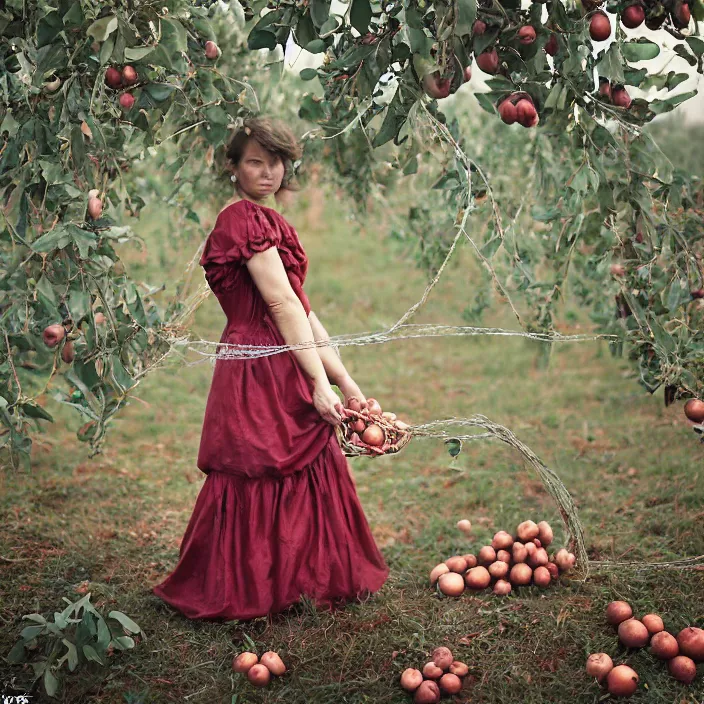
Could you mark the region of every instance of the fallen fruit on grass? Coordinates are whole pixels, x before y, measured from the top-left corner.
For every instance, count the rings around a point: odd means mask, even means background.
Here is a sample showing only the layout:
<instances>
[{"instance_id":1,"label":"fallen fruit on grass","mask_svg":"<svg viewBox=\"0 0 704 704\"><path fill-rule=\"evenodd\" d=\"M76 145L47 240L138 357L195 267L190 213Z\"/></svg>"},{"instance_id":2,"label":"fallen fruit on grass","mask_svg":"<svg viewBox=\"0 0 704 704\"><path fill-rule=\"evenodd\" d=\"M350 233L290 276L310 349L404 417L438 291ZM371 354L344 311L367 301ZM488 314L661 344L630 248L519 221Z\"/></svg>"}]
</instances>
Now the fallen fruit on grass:
<instances>
[{"instance_id":1,"label":"fallen fruit on grass","mask_svg":"<svg viewBox=\"0 0 704 704\"><path fill-rule=\"evenodd\" d=\"M659 632L664 631L664 625L663 621L661 617L655 614L648 614L643 616L641 620L651 635Z\"/></svg>"},{"instance_id":2,"label":"fallen fruit on grass","mask_svg":"<svg viewBox=\"0 0 704 704\"><path fill-rule=\"evenodd\" d=\"M505 596L511 593L512 589L511 583L506 580L498 579L494 586L493 593L498 596Z\"/></svg>"},{"instance_id":3,"label":"fallen fruit on grass","mask_svg":"<svg viewBox=\"0 0 704 704\"><path fill-rule=\"evenodd\" d=\"M450 570L446 563L440 563L433 568L430 573L430 579L431 585L434 585L443 574L447 574Z\"/></svg>"},{"instance_id":4,"label":"fallen fruit on grass","mask_svg":"<svg viewBox=\"0 0 704 704\"><path fill-rule=\"evenodd\" d=\"M601 683L607 676L614 666L611 657L605 653L596 653L590 655L587 660L586 669L588 675L596 678Z\"/></svg>"},{"instance_id":5,"label":"fallen fruit on grass","mask_svg":"<svg viewBox=\"0 0 704 704\"><path fill-rule=\"evenodd\" d=\"M447 596L459 596L463 593L465 586L465 580L462 575L453 572L449 572L441 575L438 580L438 585L441 592Z\"/></svg>"},{"instance_id":6,"label":"fallen fruit on grass","mask_svg":"<svg viewBox=\"0 0 704 704\"><path fill-rule=\"evenodd\" d=\"M529 555L527 561L529 565L534 568L541 566L546 566L549 562L549 558L547 552L544 548L540 547L541 548L536 548L535 552Z\"/></svg>"},{"instance_id":7,"label":"fallen fruit on grass","mask_svg":"<svg viewBox=\"0 0 704 704\"><path fill-rule=\"evenodd\" d=\"M504 550L508 550L512 548L514 541L512 536L508 532L504 531L498 531L494 536L492 540L491 546L495 551Z\"/></svg>"},{"instance_id":8,"label":"fallen fruit on grass","mask_svg":"<svg viewBox=\"0 0 704 704\"><path fill-rule=\"evenodd\" d=\"M497 561L493 563L487 568L490 574L493 579L505 579L509 572L510 568L507 562L497 560Z\"/></svg>"},{"instance_id":9,"label":"fallen fruit on grass","mask_svg":"<svg viewBox=\"0 0 704 704\"><path fill-rule=\"evenodd\" d=\"M42 335L43 340L46 345L51 348L55 347L60 342L65 338L65 330L62 324L51 324L44 329Z\"/></svg>"},{"instance_id":10,"label":"fallen fruit on grass","mask_svg":"<svg viewBox=\"0 0 704 704\"><path fill-rule=\"evenodd\" d=\"M440 699L440 690L436 682L429 680L425 680L416 691L414 697L414 704L437 704Z\"/></svg>"},{"instance_id":11,"label":"fallen fruit on grass","mask_svg":"<svg viewBox=\"0 0 704 704\"><path fill-rule=\"evenodd\" d=\"M465 560L467 563L467 568L470 569L477 566L478 562L476 556L472 554L467 554L462 556Z\"/></svg>"},{"instance_id":12,"label":"fallen fruit on grass","mask_svg":"<svg viewBox=\"0 0 704 704\"><path fill-rule=\"evenodd\" d=\"M514 542L512 549L512 558L515 563L521 563L525 562L528 556L528 552L524 544L520 542Z\"/></svg>"},{"instance_id":13,"label":"fallen fruit on grass","mask_svg":"<svg viewBox=\"0 0 704 704\"><path fill-rule=\"evenodd\" d=\"M455 557L448 558L445 562L450 571L462 574L469 568L466 561L463 557L459 556L453 556Z\"/></svg>"},{"instance_id":14,"label":"fallen fruit on grass","mask_svg":"<svg viewBox=\"0 0 704 704\"><path fill-rule=\"evenodd\" d=\"M446 673L440 678L439 685L441 691L450 695L457 694L462 689L462 683L459 677L451 673Z\"/></svg>"},{"instance_id":15,"label":"fallen fruit on grass","mask_svg":"<svg viewBox=\"0 0 704 704\"><path fill-rule=\"evenodd\" d=\"M590 21L589 32L592 39L599 42L607 40L611 33L611 26L608 16L603 12L599 11L593 15Z\"/></svg>"},{"instance_id":16,"label":"fallen fruit on grass","mask_svg":"<svg viewBox=\"0 0 704 704\"><path fill-rule=\"evenodd\" d=\"M687 656L696 662L704 662L704 630L696 627L688 627L679 632L677 639L681 655Z\"/></svg>"},{"instance_id":17,"label":"fallen fruit on grass","mask_svg":"<svg viewBox=\"0 0 704 704\"><path fill-rule=\"evenodd\" d=\"M539 566L534 569L533 575L533 582L538 586L543 588L549 586L552 579L549 570L544 566Z\"/></svg>"},{"instance_id":18,"label":"fallen fruit on grass","mask_svg":"<svg viewBox=\"0 0 704 704\"><path fill-rule=\"evenodd\" d=\"M464 581L469 589L479 590L484 589L489 586L491 580L491 576L488 570L483 566L477 566L467 571L464 577Z\"/></svg>"},{"instance_id":19,"label":"fallen fruit on grass","mask_svg":"<svg viewBox=\"0 0 704 704\"><path fill-rule=\"evenodd\" d=\"M665 631L661 631L653 635L650 644L650 652L657 658L663 660L670 660L679 654L679 646L676 638L671 634Z\"/></svg>"},{"instance_id":20,"label":"fallen fruit on grass","mask_svg":"<svg viewBox=\"0 0 704 704\"><path fill-rule=\"evenodd\" d=\"M563 548L558 551L555 556L554 559L555 564L557 565L561 572L569 571L574 564L574 555Z\"/></svg>"},{"instance_id":21,"label":"fallen fruit on grass","mask_svg":"<svg viewBox=\"0 0 704 704\"><path fill-rule=\"evenodd\" d=\"M559 569L554 562L549 562L546 566L553 580L557 580L559 577Z\"/></svg>"},{"instance_id":22,"label":"fallen fruit on grass","mask_svg":"<svg viewBox=\"0 0 704 704\"><path fill-rule=\"evenodd\" d=\"M261 664L254 664L247 672L248 679L255 687L264 687L270 682L271 674L267 667Z\"/></svg>"},{"instance_id":23,"label":"fallen fruit on grass","mask_svg":"<svg viewBox=\"0 0 704 704\"><path fill-rule=\"evenodd\" d=\"M631 667L624 665L618 665L611 670L607 676L607 687L610 694L614 696L630 696L636 691L639 679L638 675Z\"/></svg>"},{"instance_id":24,"label":"fallen fruit on grass","mask_svg":"<svg viewBox=\"0 0 704 704\"><path fill-rule=\"evenodd\" d=\"M251 667L258 663L258 657L255 653L249 652L243 652L234 658L233 665L233 671L240 673L247 673Z\"/></svg>"},{"instance_id":25,"label":"fallen fruit on grass","mask_svg":"<svg viewBox=\"0 0 704 704\"><path fill-rule=\"evenodd\" d=\"M458 529L466 535L470 533L472 525L468 519L461 519L456 524Z\"/></svg>"},{"instance_id":26,"label":"fallen fruit on grass","mask_svg":"<svg viewBox=\"0 0 704 704\"><path fill-rule=\"evenodd\" d=\"M626 601L614 601L607 606L606 613L607 622L612 625L617 625L626 620L631 618L633 614L631 606Z\"/></svg>"},{"instance_id":27,"label":"fallen fruit on grass","mask_svg":"<svg viewBox=\"0 0 704 704\"><path fill-rule=\"evenodd\" d=\"M526 563L517 563L510 570L509 580L513 586L522 586L530 584L532 578L533 570Z\"/></svg>"},{"instance_id":28,"label":"fallen fruit on grass","mask_svg":"<svg viewBox=\"0 0 704 704\"><path fill-rule=\"evenodd\" d=\"M497 561L501 561L510 564L511 560L511 553L507 550L498 550L496 554Z\"/></svg>"},{"instance_id":29,"label":"fallen fruit on grass","mask_svg":"<svg viewBox=\"0 0 704 704\"><path fill-rule=\"evenodd\" d=\"M546 521L542 521L537 524L539 532L538 537L541 542L542 547L546 548L552 543L554 538L553 531L550 525Z\"/></svg>"},{"instance_id":30,"label":"fallen fruit on grass","mask_svg":"<svg viewBox=\"0 0 704 704\"><path fill-rule=\"evenodd\" d=\"M423 676L430 679L436 680L441 678L443 674L442 668L438 667L434 662L430 661L424 665L422 672Z\"/></svg>"},{"instance_id":31,"label":"fallen fruit on grass","mask_svg":"<svg viewBox=\"0 0 704 704\"><path fill-rule=\"evenodd\" d=\"M412 693L420 686L423 681L423 674L418 669L412 668L407 668L402 674L400 680L401 687L405 690Z\"/></svg>"},{"instance_id":32,"label":"fallen fruit on grass","mask_svg":"<svg viewBox=\"0 0 704 704\"><path fill-rule=\"evenodd\" d=\"M537 524L530 519L519 524L516 531L517 537L521 542L526 543L538 537L540 532Z\"/></svg>"},{"instance_id":33,"label":"fallen fruit on grass","mask_svg":"<svg viewBox=\"0 0 704 704\"><path fill-rule=\"evenodd\" d=\"M267 651L261 656L260 663L266 667L272 675L279 676L283 675L286 671L286 667L279 655L273 651Z\"/></svg>"},{"instance_id":34,"label":"fallen fruit on grass","mask_svg":"<svg viewBox=\"0 0 704 704\"><path fill-rule=\"evenodd\" d=\"M620 623L618 627L618 635L619 639L626 647L637 648L645 647L648 643L650 639L650 634L644 624L640 621L634 618L630 618Z\"/></svg>"},{"instance_id":35,"label":"fallen fruit on grass","mask_svg":"<svg viewBox=\"0 0 704 704\"><path fill-rule=\"evenodd\" d=\"M496 561L496 551L490 546L483 546L480 550L477 556L479 564L483 566L488 566Z\"/></svg>"},{"instance_id":36,"label":"fallen fruit on grass","mask_svg":"<svg viewBox=\"0 0 704 704\"><path fill-rule=\"evenodd\" d=\"M696 423L700 423L704 422L704 401L697 399L689 399L684 406L684 413L689 420Z\"/></svg>"},{"instance_id":37,"label":"fallen fruit on grass","mask_svg":"<svg viewBox=\"0 0 704 704\"><path fill-rule=\"evenodd\" d=\"M449 648L441 646L434 649L430 659L440 668L444 671L448 670L454 661L453 655Z\"/></svg>"},{"instance_id":38,"label":"fallen fruit on grass","mask_svg":"<svg viewBox=\"0 0 704 704\"><path fill-rule=\"evenodd\" d=\"M449 672L459 677L463 677L467 675L469 670L468 666L464 663L460 661L452 661L454 662L450 665Z\"/></svg>"},{"instance_id":39,"label":"fallen fruit on grass","mask_svg":"<svg viewBox=\"0 0 704 704\"><path fill-rule=\"evenodd\" d=\"M380 447L384 444L385 436L383 429L379 426L375 424L370 424L364 431L361 436L362 441L373 446Z\"/></svg>"},{"instance_id":40,"label":"fallen fruit on grass","mask_svg":"<svg viewBox=\"0 0 704 704\"><path fill-rule=\"evenodd\" d=\"M668 661L668 669L670 673L674 678L683 683L688 684L692 682L696 675L696 666L694 661L690 658L684 655L678 655Z\"/></svg>"}]
</instances>

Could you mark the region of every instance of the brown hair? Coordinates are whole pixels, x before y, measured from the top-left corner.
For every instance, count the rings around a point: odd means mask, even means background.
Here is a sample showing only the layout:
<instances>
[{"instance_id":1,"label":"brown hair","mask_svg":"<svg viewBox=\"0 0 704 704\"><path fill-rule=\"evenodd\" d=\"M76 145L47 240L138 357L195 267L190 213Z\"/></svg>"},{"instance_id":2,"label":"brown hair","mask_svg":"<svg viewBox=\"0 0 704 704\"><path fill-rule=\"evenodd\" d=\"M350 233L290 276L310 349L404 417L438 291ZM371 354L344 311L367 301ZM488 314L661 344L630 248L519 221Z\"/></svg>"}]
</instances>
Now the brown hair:
<instances>
[{"instance_id":1,"label":"brown hair","mask_svg":"<svg viewBox=\"0 0 704 704\"><path fill-rule=\"evenodd\" d=\"M293 131L281 121L266 117L253 117L245 120L241 128L234 134L227 147L226 156L235 166L239 164L246 145L250 139L254 139L266 150L280 157L284 163L285 172L281 187L291 190L298 190L297 186L291 183L293 176L293 162L301 158L303 151Z\"/></svg>"}]
</instances>

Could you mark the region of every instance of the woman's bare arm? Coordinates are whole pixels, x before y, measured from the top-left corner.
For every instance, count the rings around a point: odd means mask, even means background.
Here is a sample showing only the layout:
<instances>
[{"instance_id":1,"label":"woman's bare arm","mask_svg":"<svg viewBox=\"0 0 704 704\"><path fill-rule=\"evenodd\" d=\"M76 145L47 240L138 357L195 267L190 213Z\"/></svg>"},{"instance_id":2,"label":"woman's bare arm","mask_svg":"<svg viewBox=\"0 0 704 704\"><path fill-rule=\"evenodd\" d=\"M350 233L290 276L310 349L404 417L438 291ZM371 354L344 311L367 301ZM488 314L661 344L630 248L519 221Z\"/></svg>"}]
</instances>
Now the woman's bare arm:
<instances>
[{"instance_id":1,"label":"woman's bare arm","mask_svg":"<svg viewBox=\"0 0 704 704\"><path fill-rule=\"evenodd\" d=\"M328 378L331 384L339 385L348 379L349 375L336 349L330 346L316 347L323 364ZM330 336L317 317L315 313L311 311L308 317L313 334L316 341L329 340Z\"/></svg>"}]
</instances>

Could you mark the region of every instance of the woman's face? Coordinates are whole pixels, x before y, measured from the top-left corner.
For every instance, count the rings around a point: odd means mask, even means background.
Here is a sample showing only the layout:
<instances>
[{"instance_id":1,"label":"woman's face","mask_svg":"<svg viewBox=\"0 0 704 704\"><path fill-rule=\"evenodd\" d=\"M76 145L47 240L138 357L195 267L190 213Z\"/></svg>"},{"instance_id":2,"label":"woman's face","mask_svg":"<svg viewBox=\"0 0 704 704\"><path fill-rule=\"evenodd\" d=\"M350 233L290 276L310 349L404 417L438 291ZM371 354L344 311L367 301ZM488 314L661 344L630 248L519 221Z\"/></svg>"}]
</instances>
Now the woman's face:
<instances>
[{"instance_id":1,"label":"woman's face","mask_svg":"<svg viewBox=\"0 0 704 704\"><path fill-rule=\"evenodd\" d=\"M237 178L237 183L239 188L245 195L253 200L262 200L268 196L277 192L281 186L285 171L284 164L280 156L268 151L254 139L250 139L246 144L239 164L232 169Z\"/></svg>"}]
</instances>

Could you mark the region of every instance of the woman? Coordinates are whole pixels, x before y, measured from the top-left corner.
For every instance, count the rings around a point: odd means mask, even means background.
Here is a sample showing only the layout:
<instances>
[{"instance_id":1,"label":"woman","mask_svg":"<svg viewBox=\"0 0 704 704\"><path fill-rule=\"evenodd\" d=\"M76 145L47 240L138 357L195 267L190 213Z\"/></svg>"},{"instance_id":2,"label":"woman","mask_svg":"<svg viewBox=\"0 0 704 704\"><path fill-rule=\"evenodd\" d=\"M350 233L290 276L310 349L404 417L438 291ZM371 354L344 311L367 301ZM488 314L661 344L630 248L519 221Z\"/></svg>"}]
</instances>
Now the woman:
<instances>
[{"instance_id":1,"label":"woman","mask_svg":"<svg viewBox=\"0 0 704 704\"><path fill-rule=\"evenodd\" d=\"M257 358L217 359L206 408L197 465L207 475L181 544L179 561L173 573L153 592L191 619L247 619L284 610L304 595L326 607L379 590L390 573L373 539L334 429L342 420L342 404L330 384L336 384L346 400L353 396L366 400L333 348L327 346L293 350ZM293 227L271 206L289 184L292 164L302 151L290 129L265 117L247 120L233 138L227 151L236 184L236 198L220 212L200 258L209 285L228 319L220 343L262 345L290 345L328 338L328 334L315 316L303 288L309 262Z\"/></svg>"}]
</instances>

